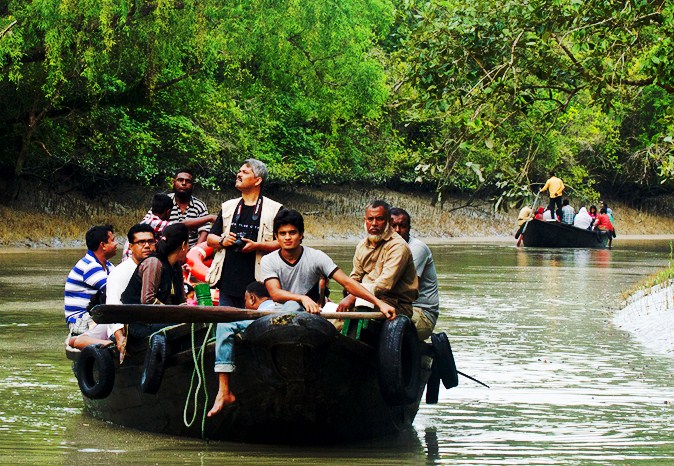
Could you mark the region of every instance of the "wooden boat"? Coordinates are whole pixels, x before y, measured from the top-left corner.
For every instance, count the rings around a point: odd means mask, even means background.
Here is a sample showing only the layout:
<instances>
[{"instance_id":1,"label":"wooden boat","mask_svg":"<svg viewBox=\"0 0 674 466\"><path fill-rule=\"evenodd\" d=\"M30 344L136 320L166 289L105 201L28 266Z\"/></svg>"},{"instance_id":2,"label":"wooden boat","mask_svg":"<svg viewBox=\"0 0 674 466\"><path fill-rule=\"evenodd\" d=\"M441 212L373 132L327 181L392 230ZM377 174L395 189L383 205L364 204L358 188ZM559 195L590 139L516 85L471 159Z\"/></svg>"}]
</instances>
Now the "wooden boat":
<instances>
[{"instance_id":1,"label":"wooden boat","mask_svg":"<svg viewBox=\"0 0 674 466\"><path fill-rule=\"evenodd\" d=\"M236 369L229 382L237 401L212 418L204 417L217 392L217 378L213 371L215 326L205 323L181 324L164 331L167 353L156 357L154 341L129 341L125 361L120 365L114 348L87 347L83 351L67 349L82 390L89 384L88 389L107 377L105 364L114 364L113 382L108 393L88 393L83 397L85 411L99 419L145 431L220 440L266 443L330 443L388 435L410 427L417 412L422 394L433 368L433 383L437 386L438 378L432 345L418 342L413 325L405 316L392 321L350 320L346 334L339 333L333 324L321 316L302 313L256 312L223 307L189 306L102 306L92 309L92 315L97 322L112 322L124 315L148 315L147 320L156 320L152 313L161 312L163 321L173 314L182 321L223 321L222 315L233 312L240 314L228 320L241 319L242 312L257 319L235 339L234 353ZM154 394L145 392L141 386L147 382L148 361L162 365L163 374ZM456 367L451 357L452 377L456 379ZM114 317L100 317L112 308ZM443 367L445 374L450 366L448 362Z\"/></svg>"},{"instance_id":2,"label":"wooden boat","mask_svg":"<svg viewBox=\"0 0 674 466\"><path fill-rule=\"evenodd\" d=\"M532 219L526 223L521 234L524 246L529 247L572 248L607 248L611 246L612 237L609 232L601 232L582 229L561 222Z\"/></svg>"}]
</instances>

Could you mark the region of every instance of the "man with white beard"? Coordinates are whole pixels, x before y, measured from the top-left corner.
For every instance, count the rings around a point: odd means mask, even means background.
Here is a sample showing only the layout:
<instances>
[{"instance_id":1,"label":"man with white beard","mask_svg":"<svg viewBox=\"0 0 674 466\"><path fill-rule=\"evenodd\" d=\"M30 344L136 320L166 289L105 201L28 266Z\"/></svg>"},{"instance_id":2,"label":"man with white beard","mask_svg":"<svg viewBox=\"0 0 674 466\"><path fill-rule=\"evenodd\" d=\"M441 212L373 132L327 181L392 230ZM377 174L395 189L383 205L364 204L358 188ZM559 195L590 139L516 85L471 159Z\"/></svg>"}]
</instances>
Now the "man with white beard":
<instances>
[{"instance_id":1,"label":"man with white beard","mask_svg":"<svg viewBox=\"0 0 674 466\"><path fill-rule=\"evenodd\" d=\"M413 313L412 304L418 296L418 279L411 252L406 241L389 226L390 206L385 201L375 200L367 206L365 214L365 228L367 237L357 245L353 261L353 270L349 276L359 282L379 299L395 307L397 313L411 317ZM349 294L339 303L338 311L347 311L353 308L356 301L356 296Z\"/></svg>"}]
</instances>

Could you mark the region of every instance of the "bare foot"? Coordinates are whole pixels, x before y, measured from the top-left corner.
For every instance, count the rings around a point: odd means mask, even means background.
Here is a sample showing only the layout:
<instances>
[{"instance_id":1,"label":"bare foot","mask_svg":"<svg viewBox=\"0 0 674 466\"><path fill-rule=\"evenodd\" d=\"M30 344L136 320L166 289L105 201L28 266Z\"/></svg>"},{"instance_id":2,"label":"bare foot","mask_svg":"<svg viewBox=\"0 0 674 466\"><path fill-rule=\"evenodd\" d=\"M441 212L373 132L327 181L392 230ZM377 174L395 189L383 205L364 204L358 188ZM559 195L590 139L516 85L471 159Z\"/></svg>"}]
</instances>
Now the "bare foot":
<instances>
[{"instance_id":1,"label":"bare foot","mask_svg":"<svg viewBox=\"0 0 674 466\"><path fill-rule=\"evenodd\" d=\"M213 406L206 416L211 417L217 414L226 406L234 403L236 399L234 393L229 392L221 395L219 392Z\"/></svg>"}]
</instances>

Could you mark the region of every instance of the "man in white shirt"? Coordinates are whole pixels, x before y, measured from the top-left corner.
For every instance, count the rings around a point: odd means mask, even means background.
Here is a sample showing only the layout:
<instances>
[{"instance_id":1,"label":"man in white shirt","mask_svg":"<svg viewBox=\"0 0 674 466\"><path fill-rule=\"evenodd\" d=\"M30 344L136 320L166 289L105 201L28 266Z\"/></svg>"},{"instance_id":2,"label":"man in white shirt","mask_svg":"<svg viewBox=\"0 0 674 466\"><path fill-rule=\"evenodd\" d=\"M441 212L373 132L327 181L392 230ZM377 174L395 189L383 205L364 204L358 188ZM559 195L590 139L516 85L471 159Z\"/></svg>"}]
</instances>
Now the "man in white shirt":
<instances>
[{"instance_id":1,"label":"man in white shirt","mask_svg":"<svg viewBox=\"0 0 674 466\"><path fill-rule=\"evenodd\" d=\"M139 223L131 227L127 235L131 254L130 260L125 260L121 263L112 271L108 277L106 296L106 304L122 304L121 297L138 265L142 261L155 251L155 247L156 241L154 229L150 224Z\"/></svg>"}]
</instances>

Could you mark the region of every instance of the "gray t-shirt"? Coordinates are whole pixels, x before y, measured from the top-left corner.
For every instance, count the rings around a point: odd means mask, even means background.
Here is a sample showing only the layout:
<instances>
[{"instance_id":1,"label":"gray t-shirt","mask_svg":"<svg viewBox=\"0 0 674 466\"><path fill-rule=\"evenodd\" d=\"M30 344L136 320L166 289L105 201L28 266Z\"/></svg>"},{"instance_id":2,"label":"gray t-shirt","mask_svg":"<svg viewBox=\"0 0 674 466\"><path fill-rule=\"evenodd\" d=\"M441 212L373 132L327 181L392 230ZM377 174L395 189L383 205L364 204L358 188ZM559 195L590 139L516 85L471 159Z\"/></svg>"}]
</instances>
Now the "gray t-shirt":
<instances>
[{"instance_id":1,"label":"gray t-shirt","mask_svg":"<svg viewBox=\"0 0 674 466\"><path fill-rule=\"evenodd\" d=\"M338 267L326 253L306 246L302 246L303 249L300 257L294 264L290 264L283 259L280 250L275 251L264 256L261 261L262 282L275 278L279 280L282 289L289 292L302 295L306 295L319 280L323 275L329 278L334 274Z\"/></svg>"},{"instance_id":2,"label":"gray t-shirt","mask_svg":"<svg viewBox=\"0 0 674 466\"><path fill-rule=\"evenodd\" d=\"M419 295L413 306L421 308L431 313L437 319L439 312L439 297L437 276L433 258L429 247L421 241L411 236L408 245L412 253L414 263L417 275L419 278Z\"/></svg>"}]
</instances>

